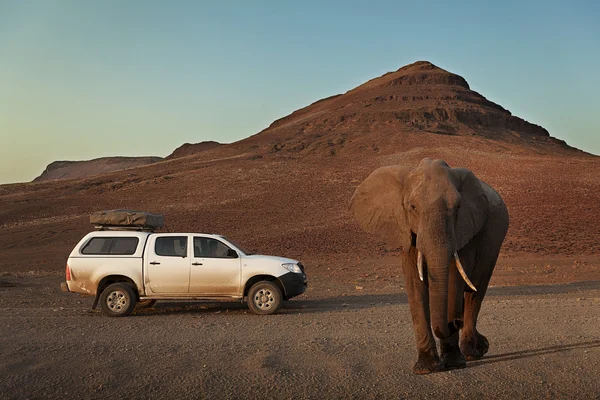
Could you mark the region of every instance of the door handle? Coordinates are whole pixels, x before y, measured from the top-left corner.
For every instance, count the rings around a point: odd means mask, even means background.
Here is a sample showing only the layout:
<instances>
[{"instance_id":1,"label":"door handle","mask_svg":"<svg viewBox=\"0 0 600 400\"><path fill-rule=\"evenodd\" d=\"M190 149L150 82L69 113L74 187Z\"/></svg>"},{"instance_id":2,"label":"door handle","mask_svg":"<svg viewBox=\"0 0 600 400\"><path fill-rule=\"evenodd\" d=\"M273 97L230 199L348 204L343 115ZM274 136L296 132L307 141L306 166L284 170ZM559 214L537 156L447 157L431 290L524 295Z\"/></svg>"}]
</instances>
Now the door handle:
<instances>
[{"instance_id":1,"label":"door handle","mask_svg":"<svg viewBox=\"0 0 600 400\"><path fill-rule=\"evenodd\" d=\"M198 262L195 262L191 264L195 266L202 265L204 264Z\"/></svg>"},{"instance_id":2,"label":"door handle","mask_svg":"<svg viewBox=\"0 0 600 400\"><path fill-rule=\"evenodd\" d=\"M154 265L159 265L160 263L161 262L152 261L154 262L150 262L149 264Z\"/></svg>"}]
</instances>

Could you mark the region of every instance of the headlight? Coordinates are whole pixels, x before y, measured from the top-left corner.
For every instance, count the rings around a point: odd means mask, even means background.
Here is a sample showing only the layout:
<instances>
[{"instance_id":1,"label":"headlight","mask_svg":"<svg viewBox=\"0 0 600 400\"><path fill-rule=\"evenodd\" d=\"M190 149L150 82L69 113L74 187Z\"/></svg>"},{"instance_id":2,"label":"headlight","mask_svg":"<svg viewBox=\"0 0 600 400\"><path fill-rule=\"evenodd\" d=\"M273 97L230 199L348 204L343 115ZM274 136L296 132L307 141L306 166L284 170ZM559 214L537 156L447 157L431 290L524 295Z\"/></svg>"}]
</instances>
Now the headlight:
<instances>
[{"instance_id":1,"label":"headlight","mask_svg":"<svg viewBox=\"0 0 600 400\"><path fill-rule=\"evenodd\" d=\"M293 273L302 273L302 271L298 265L294 263L286 263L282 264L282 267Z\"/></svg>"}]
</instances>

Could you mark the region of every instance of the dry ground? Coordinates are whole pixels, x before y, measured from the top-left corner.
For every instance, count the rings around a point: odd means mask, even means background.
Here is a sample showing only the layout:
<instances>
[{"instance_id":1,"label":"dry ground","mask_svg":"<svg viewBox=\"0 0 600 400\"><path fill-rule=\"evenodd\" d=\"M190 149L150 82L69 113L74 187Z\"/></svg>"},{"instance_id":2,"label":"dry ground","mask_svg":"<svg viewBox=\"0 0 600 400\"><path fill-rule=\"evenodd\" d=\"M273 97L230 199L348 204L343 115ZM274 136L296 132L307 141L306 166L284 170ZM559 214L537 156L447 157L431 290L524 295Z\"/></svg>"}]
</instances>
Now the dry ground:
<instances>
[{"instance_id":1,"label":"dry ground","mask_svg":"<svg viewBox=\"0 0 600 400\"><path fill-rule=\"evenodd\" d=\"M597 378L600 367L600 286L598 281L532 286L495 286L490 289L480 318L480 329L490 340L490 351L483 360L469 363L467 369L417 377L409 371L416 358L410 316L401 277L375 283L365 280L357 290L356 278L334 279L316 274L306 294L289 302L279 314L271 316L254 316L241 304L157 303L154 309L138 311L128 318L109 318L90 310L91 298L61 293L58 288L62 273L3 273L0 283L0 399L125 398L276 398L281 399L304 398L487 398L510 399L531 398L600 399L600 383ZM332 271L337 267L324 265Z\"/></svg>"}]
</instances>

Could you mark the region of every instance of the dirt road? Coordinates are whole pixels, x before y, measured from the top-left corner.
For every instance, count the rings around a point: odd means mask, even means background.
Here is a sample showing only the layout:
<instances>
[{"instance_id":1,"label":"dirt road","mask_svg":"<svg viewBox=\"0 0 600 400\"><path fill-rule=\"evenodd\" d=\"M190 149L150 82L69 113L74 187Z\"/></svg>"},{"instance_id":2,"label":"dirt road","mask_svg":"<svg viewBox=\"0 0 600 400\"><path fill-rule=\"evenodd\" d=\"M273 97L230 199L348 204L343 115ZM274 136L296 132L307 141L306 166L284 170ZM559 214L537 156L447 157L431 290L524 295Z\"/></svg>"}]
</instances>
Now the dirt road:
<instances>
[{"instance_id":1,"label":"dirt road","mask_svg":"<svg viewBox=\"0 0 600 400\"><path fill-rule=\"evenodd\" d=\"M265 317L252 315L240 304L158 303L153 310L139 311L129 318L108 318L96 311L90 311L91 299L57 291L62 276L56 273L38 274L4 274L0 280L0 398L143 398L315 398L567 398L600 399L600 282L590 282L565 285L506 287L491 288L480 319L480 329L490 340L490 351L484 359L470 363L466 369L417 377L409 371L416 358L407 300L401 284L388 286L379 290L336 284L325 278L313 279L306 294L289 302L281 314Z\"/></svg>"}]
</instances>

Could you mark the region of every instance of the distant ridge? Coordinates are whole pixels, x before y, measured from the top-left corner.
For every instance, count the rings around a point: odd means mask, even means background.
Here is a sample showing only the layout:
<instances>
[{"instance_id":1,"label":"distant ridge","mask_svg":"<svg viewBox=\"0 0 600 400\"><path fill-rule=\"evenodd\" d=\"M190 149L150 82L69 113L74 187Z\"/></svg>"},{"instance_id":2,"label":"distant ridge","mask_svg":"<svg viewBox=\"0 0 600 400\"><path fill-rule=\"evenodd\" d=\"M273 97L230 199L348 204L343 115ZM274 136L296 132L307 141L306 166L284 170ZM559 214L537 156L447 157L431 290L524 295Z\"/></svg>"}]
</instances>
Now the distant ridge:
<instances>
[{"instance_id":1,"label":"distant ridge","mask_svg":"<svg viewBox=\"0 0 600 400\"><path fill-rule=\"evenodd\" d=\"M189 143L186 143L175 149L166 159L170 159L187 156L209 150L222 146L222 144L215 141L205 141L193 144Z\"/></svg>"},{"instance_id":2,"label":"distant ridge","mask_svg":"<svg viewBox=\"0 0 600 400\"><path fill-rule=\"evenodd\" d=\"M164 160L160 157L123 157L117 156L115 157L106 157L83 161L55 161L48 165L41 175L35 178L33 182L62 179L82 178L121 170L155 163Z\"/></svg>"}]
</instances>

